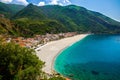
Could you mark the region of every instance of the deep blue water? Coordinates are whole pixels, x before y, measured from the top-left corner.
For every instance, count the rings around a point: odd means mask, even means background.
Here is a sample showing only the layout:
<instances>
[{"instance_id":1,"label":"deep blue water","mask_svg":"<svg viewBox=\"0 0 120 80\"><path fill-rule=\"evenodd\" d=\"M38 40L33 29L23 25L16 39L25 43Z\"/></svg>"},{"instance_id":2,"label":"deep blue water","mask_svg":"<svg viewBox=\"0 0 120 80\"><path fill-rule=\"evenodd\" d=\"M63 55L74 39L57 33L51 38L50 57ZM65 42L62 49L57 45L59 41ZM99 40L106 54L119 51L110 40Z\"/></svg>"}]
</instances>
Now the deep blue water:
<instances>
[{"instance_id":1,"label":"deep blue water","mask_svg":"<svg viewBox=\"0 0 120 80\"><path fill-rule=\"evenodd\" d=\"M55 70L59 73L65 76L66 77L71 78L73 80L120 80L120 35L90 35L85 38L69 47L60 53L60 54L56 59L54 65Z\"/></svg>"}]
</instances>

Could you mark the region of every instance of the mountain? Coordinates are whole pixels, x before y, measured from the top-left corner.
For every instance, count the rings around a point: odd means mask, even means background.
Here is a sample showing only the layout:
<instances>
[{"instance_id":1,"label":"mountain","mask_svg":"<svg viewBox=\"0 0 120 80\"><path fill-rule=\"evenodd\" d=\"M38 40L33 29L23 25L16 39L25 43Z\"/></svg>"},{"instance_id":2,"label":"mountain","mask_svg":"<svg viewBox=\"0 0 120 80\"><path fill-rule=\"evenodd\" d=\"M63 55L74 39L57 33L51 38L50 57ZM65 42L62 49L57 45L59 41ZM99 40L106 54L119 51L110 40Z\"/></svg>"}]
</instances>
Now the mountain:
<instances>
[{"instance_id":1,"label":"mountain","mask_svg":"<svg viewBox=\"0 0 120 80\"><path fill-rule=\"evenodd\" d=\"M0 2L0 14L4 14L6 16L4 17L10 18L11 17L19 11L23 9L25 6L21 5L11 4L7 4Z\"/></svg>"},{"instance_id":2,"label":"mountain","mask_svg":"<svg viewBox=\"0 0 120 80\"><path fill-rule=\"evenodd\" d=\"M55 5L37 6L30 4L26 6L19 5L7 4L1 3L0 6L3 6L1 7L0 8L0 12L1 12L8 14L13 14L10 18L12 23L14 27L13 33L14 32L19 36L25 36L29 37L38 34L54 33L67 32L76 32L74 31L81 33L91 32L96 34L100 34L107 33L105 34L111 33L113 34L120 33L120 22L118 22L98 12L91 11L86 9L86 8L74 5L63 6ZM16 5L16 10L15 8ZM3 13L0 13L1 14Z\"/></svg>"},{"instance_id":3,"label":"mountain","mask_svg":"<svg viewBox=\"0 0 120 80\"><path fill-rule=\"evenodd\" d=\"M24 5L12 4L7 4L7 6L11 9L14 14L16 14L16 13L26 7Z\"/></svg>"},{"instance_id":4,"label":"mountain","mask_svg":"<svg viewBox=\"0 0 120 80\"><path fill-rule=\"evenodd\" d=\"M55 20L62 24L64 26L65 26L68 31L80 31L85 32L102 33L112 33L119 32L120 30L120 22L118 22L100 13L88 10L85 8L78 6L74 5L62 6L54 5L50 5L39 7L31 4L29 5L24 9L18 12L13 18L15 18L16 19L25 17L26 18L37 19L42 20L46 20L46 18L51 20ZM31 13L32 11L32 15Z\"/></svg>"},{"instance_id":5,"label":"mountain","mask_svg":"<svg viewBox=\"0 0 120 80\"><path fill-rule=\"evenodd\" d=\"M18 18L16 19L20 18L24 18L37 19L41 19L45 18L44 12L43 14L42 12L39 8L39 7L32 5L34 4L29 4L29 5L17 13L16 14L13 18L15 19Z\"/></svg>"},{"instance_id":6,"label":"mountain","mask_svg":"<svg viewBox=\"0 0 120 80\"><path fill-rule=\"evenodd\" d=\"M64 25L70 22L71 24L71 22L78 26L81 30L82 29L96 33L103 32L107 31L107 29L113 30L114 31L116 29L120 29L120 22L118 22L104 15L97 12L95 12L85 9L85 8L73 5L71 5L63 7L59 6L58 7L56 6L57 7L51 6L45 6L42 8L40 9L43 9L44 13L49 17L55 19L56 19L62 23L64 22ZM55 16L51 16L48 14L57 15Z\"/></svg>"},{"instance_id":7,"label":"mountain","mask_svg":"<svg viewBox=\"0 0 120 80\"><path fill-rule=\"evenodd\" d=\"M3 14L8 17L11 15L12 11L6 4L0 2L0 14Z\"/></svg>"}]
</instances>

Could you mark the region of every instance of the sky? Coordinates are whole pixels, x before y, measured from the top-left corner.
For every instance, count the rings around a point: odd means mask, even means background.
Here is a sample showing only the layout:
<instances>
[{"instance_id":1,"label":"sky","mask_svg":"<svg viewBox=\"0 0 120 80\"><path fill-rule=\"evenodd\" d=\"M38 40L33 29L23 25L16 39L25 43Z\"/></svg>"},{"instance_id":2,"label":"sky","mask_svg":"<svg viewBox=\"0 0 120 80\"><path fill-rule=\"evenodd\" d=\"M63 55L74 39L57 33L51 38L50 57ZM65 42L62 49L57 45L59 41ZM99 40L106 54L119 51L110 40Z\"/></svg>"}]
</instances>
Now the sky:
<instances>
[{"instance_id":1,"label":"sky","mask_svg":"<svg viewBox=\"0 0 120 80\"><path fill-rule=\"evenodd\" d=\"M25 5L29 5L27 4L32 3L39 6L50 5L59 5L63 6L72 4L84 7L90 10L94 11L99 12L111 18L120 22L120 0L0 0L0 2L9 3L20 4Z\"/></svg>"}]
</instances>

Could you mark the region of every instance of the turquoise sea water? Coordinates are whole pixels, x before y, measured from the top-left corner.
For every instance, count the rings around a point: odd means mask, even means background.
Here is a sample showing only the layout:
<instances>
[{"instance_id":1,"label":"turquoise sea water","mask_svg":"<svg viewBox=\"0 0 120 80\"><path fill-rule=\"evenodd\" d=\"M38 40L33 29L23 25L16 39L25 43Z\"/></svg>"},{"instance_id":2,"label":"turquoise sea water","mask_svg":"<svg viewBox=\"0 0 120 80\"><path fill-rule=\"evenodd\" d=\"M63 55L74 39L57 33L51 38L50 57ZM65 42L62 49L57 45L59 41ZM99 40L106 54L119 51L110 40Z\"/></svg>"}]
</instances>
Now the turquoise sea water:
<instances>
[{"instance_id":1,"label":"turquoise sea water","mask_svg":"<svg viewBox=\"0 0 120 80\"><path fill-rule=\"evenodd\" d=\"M69 47L60 53L56 59L54 65L55 70L59 73L65 76L66 77L71 78L73 80L120 80L120 35L90 35L85 38Z\"/></svg>"}]
</instances>

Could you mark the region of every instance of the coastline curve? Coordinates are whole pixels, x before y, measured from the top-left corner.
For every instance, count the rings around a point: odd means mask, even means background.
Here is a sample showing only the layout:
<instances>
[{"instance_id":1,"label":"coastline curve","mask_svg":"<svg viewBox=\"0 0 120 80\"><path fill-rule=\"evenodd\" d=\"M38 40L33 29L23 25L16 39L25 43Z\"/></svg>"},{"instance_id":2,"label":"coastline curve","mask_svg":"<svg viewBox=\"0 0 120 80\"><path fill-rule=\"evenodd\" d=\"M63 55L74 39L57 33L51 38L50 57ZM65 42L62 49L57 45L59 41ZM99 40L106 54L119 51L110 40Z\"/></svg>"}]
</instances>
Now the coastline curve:
<instances>
[{"instance_id":1,"label":"coastline curve","mask_svg":"<svg viewBox=\"0 0 120 80\"><path fill-rule=\"evenodd\" d=\"M45 68L44 66L43 71L49 74L53 74L55 70L54 69L54 62L56 59L58 55L60 55L61 52L70 46L71 46L77 42L81 40L90 34L79 34L81 35L77 35L72 37L65 38L58 40L49 42L42 47L41 46L41 50L40 51L36 51L37 55L39 58L40 59L45 62Z\"/></svg>"}]
</instances>

